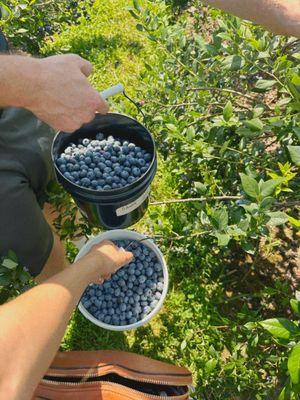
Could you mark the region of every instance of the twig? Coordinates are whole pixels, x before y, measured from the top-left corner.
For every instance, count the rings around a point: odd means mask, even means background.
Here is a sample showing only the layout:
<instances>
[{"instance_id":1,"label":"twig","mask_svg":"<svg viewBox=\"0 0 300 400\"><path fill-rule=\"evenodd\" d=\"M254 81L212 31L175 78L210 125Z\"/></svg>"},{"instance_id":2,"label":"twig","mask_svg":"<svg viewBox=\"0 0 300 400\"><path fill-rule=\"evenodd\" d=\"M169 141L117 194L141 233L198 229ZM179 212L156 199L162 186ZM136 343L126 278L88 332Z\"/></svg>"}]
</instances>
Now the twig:
<instances>
[{"instance_id":1,"label":"twig","mask_svg":"<svg viewBox=\"0 0 300 400\"><path fill-rule=\"evenodd\" d=\"M197 198L177 199L172 199L163 201L151 202L148 204L153 205L160 205L176 203L198 202L200 201L215 200L223 201L232 200L239 200L243 198L242 196L214 196L212 197L203 197Z\"/></svg>"},{"instance_id":2,"label":"twig","mask_svg":"<svg viewBox=\"0 0 300 400\"><path fill-rule=\"evenodd\" d=\"M221 114L208 114L188 124L187 127L189 127L195 125L199 122L201 122L213 117L221 116Z\"/></svg>"},{"instance_id":3,"label":"twig","mask_svg":"<svg viewBox=\"0 0 300 400\"><path fill-rule=\"evenodd\" d=\"M154 201L149 203L150 206L154 206L172 204L176 204L193 202L214 201L223 201L240 200L245 199L241 196L211 196L209 197L192 198L180 199L173 199L161 201ZM299 201L295 201L285 202L283 203L277 202L273 205L278 208L283 208L296 207L300 206L300 200Z\"/></svg>"},{"instance_id":4,"label":"twig","mask_svg":"<svg viewBox=\"0 0 300 400\"><path fill-rule=\"evenodd\" d=\"M275 206L278 208L283 208L287 209L285 208L296 207L300 207L300 200L293 201L281 203L279 202L275 203Z\"/></svg>"},{"instance_id":5,"label":"twig","mask_svg":"<svg viewBox=\"0 0 300 400\"><path fill-rule=\"evenodd\" d=\"M156 104L162 107L167 108L178 108L183 106L198 105L200 104L197 102L187 102L175 104L164 104L160 102L153 100L147 102L150 103Z\"/></svg>"},{"instance_id":6,"label":"twig","mask_svg":"<svg viewBox=\"0 0 300 400\"><path fill-rule=\"evenodd\" d=\"M216 91L225 92L233 94L244 97L252 101L253 101L257 100L252 96L246 94L235 90L226 88L213 87L207 86L209 87L197 87L189 88L186 90L195 91Z\"/></svg>"}]
</instances>

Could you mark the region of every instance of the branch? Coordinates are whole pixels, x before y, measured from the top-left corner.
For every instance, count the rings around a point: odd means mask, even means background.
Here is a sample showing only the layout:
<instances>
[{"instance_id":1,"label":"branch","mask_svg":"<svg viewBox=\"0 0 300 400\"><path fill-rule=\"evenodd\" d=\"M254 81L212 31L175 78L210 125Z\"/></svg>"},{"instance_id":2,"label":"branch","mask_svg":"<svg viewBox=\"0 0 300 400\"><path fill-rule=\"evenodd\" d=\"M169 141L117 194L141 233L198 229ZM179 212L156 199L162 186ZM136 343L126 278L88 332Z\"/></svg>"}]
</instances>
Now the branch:
<instances>
[{"instance_id":1,"label":"branch","mask_svg":"<svg viewBox=\"0 0 300 400\"><path fill-rule=\"evenodd\" d=\"M154 201L149 203L150 206L154 206L172 204L176 204L193 202L214 201L223 201L240 200L245 199L241 196L212 196L210 197L191 198L181 199L173 199L162 201ZM299 201L295 201L285 202L283 203L277 202L273 205L278 208L285 208L296 207L300 206L300 200Z\"/></svg>"},{"instance_id":2,"label":"branch","mask_svg":"<svg viewBox=\"0 0 300 400\"><path fill-rule=\"evenodd\" d=\"M214 196L212 197L203 197L197 198L177 199L172 199L163 201L151 202L150 201L149 205L160 205L176 203L182 203L195 202L211 200L227 201L230 200L240 200L244 198L241 196Z\"/></svg>"},{"instance_id":3,"label":"branch","mask_svg":"<svg viewBox=\"0 0 300 400\"><path fill-rule=\"evenodd\" d=\"M216 91L225 92L241 96L246 98L252 101L256 101L256 99L254 97L243 93L232 89L223 88L215 87L192 87L194 88L189 88L186 90L195 91Z\"/></svg>"}]
</instances>

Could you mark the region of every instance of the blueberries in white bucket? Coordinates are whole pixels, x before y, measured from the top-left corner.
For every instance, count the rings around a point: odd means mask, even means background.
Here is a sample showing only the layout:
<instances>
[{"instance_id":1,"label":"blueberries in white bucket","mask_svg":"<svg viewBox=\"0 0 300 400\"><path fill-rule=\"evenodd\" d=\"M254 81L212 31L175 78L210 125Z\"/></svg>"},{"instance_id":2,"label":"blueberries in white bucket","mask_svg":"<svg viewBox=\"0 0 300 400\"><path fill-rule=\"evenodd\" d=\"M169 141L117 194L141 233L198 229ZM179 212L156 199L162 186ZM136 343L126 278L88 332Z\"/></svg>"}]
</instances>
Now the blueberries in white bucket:
<instances>
[{"instance_id":1,"label":"blueberries in white bucket","mask_svg":"<svg viewBox=\"0 0 300 400\"><path fill-rule=\"evenodd\" d=\"M109 136L105 139L103 133L97 133L95 141L87 138L80 139L78 144L70 143L68 146L56 161L57 166L61 173L70 181L80 186L99 191L116 189L124 187L132 183L141 177L149 168L152 158L151 154L144 149L126 140L122 140Z\"/></svg>"},{"instance_id":2,"label":"blueberries in white bucket","mask_svg":"<svg viewBox=\"0 0 300 400\"><path fill-rule=\"evenodd\" d=\"M125 248L130 244L129 250L133 252L134 258L132 262L118 271L102 284L91 284L85 291L81 299L83 305L91 315L100 321L110 325L123 326L133 324L143 319L155 309L162 295L164 287L164 281L163 268L156 255L150 248L136 241L132 243L131 239L114 241L117 246Z\"/></svg>"}]
</instances>

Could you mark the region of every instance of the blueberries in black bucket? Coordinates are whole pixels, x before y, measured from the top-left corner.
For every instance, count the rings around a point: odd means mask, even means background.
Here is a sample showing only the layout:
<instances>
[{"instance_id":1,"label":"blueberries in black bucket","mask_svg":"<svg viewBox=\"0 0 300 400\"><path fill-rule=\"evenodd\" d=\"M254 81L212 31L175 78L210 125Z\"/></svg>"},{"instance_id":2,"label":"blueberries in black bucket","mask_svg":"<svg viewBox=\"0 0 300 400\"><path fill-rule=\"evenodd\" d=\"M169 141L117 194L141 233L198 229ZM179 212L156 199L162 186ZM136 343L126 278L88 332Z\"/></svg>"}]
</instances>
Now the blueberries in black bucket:
<instances>
[{"instance_id":1,"label":"blueberries in black bucket","mask_svg":"<svg viewBox=\"0 0 300 400\"><path fill-rule=\"evenodd\" d=\"M119 240L114 242L117 246L125 248L131 243L129 249L134 255L134 260L129 264L118 271L102 284L91 284L85 291L81 299L83 305L96 319L107 324L118 326L123 326L132 324L141 320L149 314L157 305L162 295L164 287L164 278L162 266L154 252L148 247L136 241L132 243L132 240Z\"/></svg>"},{"instance_id":2,"label":"blueberries in black bucket","mask_svg":"<svg viewBox=\"0 0 300 400\"><path fill-rule=\"evenodd\" d=\"M116 189L124 187L132 183L141 177L149 168L152 158L150 153L138 146L125 140L120 140L109 135L106 139L102 133L98 133L95 140L91 140L87 138L79 140L78 144L70 143L68 146L56 161L57 166L66 179L80 186L99 191Z\"/></svg>"}]
</instances>

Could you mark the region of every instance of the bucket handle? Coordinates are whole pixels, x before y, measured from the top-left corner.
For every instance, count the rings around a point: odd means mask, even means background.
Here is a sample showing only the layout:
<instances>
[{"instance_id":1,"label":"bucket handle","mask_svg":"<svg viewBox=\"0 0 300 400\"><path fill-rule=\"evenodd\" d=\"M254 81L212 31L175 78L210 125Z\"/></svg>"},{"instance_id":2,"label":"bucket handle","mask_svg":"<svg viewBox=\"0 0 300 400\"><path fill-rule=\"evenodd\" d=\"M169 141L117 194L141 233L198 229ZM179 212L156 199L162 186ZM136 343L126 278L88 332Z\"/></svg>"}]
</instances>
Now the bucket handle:
<instances>
[{"instance_id":1,"label":"bucket handle","mask_svg":"<svg viewBox=\"0 0 300 400\"><path fill-rule=\"evenodd\" d=\"M143 116L143 120L145 124L146 117L142 109L139 104L132 99L126 94L124 86L120 83L107 89L101 92L100 93L101 97L105 100L109 97L116 95L120 93L123 93L124 97L128 99L137 109L139 113Z\"/></svg>"}]
</instances>

